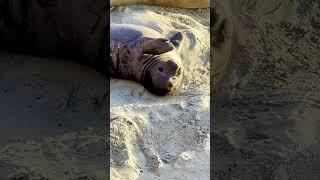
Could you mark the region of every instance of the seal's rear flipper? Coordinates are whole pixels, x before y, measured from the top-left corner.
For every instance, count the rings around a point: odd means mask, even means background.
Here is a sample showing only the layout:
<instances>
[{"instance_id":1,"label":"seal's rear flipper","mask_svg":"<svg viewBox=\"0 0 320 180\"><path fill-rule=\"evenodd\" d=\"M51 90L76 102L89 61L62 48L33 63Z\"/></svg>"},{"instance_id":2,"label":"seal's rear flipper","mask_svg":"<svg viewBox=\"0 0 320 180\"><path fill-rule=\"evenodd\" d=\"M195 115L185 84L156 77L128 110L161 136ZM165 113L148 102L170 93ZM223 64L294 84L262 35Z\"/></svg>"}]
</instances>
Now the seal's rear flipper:
<instances>
[{"instance_id":1,"label":"seal's rear flipper","mask_svg":"<svg viewBox=\"0 0 320 180\"><path fill-rule=\"evenodd\" d=\"M173 35L174 36L170 38L170 42L174 45L178 52L180 52L182 45L184 41L184 36L182 32L177 32L177 33Z\"/></svg>"},{"instance_id":2,"label":"seal's rear flipper","mask_svg":"<svg viewBox=\"0 0 320 180\"><path fill-rule=\"evenodd\" d=\"M143 54L152 54L157 55L161 54L174 50L175 47L174 46L168 39L162 38L157 38L141 37L140 39L139 37L140 50L141 50Z\"/></svg>"}]
</instances>

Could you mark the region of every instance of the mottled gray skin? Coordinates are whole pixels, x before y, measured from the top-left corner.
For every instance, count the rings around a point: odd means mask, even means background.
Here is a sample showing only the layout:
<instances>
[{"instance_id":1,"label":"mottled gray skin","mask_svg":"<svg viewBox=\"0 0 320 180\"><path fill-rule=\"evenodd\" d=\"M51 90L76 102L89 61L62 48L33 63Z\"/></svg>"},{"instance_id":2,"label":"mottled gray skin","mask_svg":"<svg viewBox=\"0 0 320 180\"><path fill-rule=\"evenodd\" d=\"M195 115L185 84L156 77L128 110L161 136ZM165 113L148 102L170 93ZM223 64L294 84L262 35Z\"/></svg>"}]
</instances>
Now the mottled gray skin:
<instances>
[{"instance_id":1,"label":"mottled gray skin","mask_svg":"<svg viewBox=\"0 0 320 180\"><path fill-rule=\"evenodd\" d=\"M111 76L119 78L134 80L144 85L146 89L155 94L159 95L174 94L181 86L183 75L183 69L180 56L179 54L183 40L183 36L181 32L177 33L169 40L162 37L160 33L149 28L135 25L128 25L110 24L110 68Z\"/></svg>"}]
</instances>

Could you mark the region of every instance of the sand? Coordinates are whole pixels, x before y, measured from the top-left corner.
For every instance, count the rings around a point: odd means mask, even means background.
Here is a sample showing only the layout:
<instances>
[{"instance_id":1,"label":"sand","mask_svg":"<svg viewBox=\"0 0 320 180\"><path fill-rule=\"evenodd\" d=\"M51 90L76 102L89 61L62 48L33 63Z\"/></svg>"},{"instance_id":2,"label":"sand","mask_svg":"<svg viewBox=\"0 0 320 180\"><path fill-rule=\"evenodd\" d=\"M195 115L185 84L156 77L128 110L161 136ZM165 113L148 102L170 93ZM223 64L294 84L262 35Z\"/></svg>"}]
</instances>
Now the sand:
<instances>
[{"instance_id":1,"label":"sand","mask_svg":"<svg viewBox=\"0 0 320 180\"><path fill-rule=\"evenodd\" d=\"M106 123L103 99L105 92L105 78L94 70L63 59L38 57L4 52L0 52L0 115L1 119L0 142L0 179L106 179L107 174L105 133ZM209 113L209 66L209 10L189 10L165 8L155 8L143 6L132 6L127 8L117 8L112 11L112 21L120 23L130 23L142 25L158 30L166 37L173 35L176 31L184 31L187 37L182 49L182 59L186 70L183 88L174 96L157 97L145 90L142 85L134 82L116 79L111 79L111 120L111 179L209 179L209 126L210 122Z\"/></svg>"},{"instance_id":2,"label":"sand","mask_svg":"<svg viewBox=\"0 0 320 180\"><path fill-rule=\"evenodd\" d=\"M213 179L307 179L314 180L320 178L320 144L319 140L320 126L319 116L320 112L320 96L319 92L320 82L319 43L320 33L320 6L319 1L284 0L280 1L273 0L269 1L255 0L236 0L220 2L221 4L229 7L235 20L238 39L237 53L231 60L231 64L222 80L216 84L213 125L212 133L213 155ZM231 2L229 6L225 2Z\"/></svg>"},{"instance_id":3,"label":"sand","mask_svg":"<svg viewBox=\"0 0 320 180\"><path fill-rule=\"evenodd\" d=\"M105 106L101 103L105 92L105 80L104 76L87 67L60 59L38 57L0 52L0 119L1 123L0 138L0 179L30 179L34 180L47 179L105 179L106 175L105 156L106 144L104 139L105 135Z\"/></svg>"},{"instance_id":4,"label":"sand","mask_svg":"<svg viewBox=\"0 0 320 180\"><path fill-rule=\"evenodd\" d=\"M214 60L226 58L216 67L221 73L215 85L213 110L212 147L213 162L212 171L214 179L319 179L320 156L319 129L320 100L319 95L319 49L320 9L317 1L285 0L281 1L235 0L230 5L231 11L224 11L227 18L234 17L239 41L236 55L229 48L233 42L228 40L223 48L214 52ZM0 52L0 114L1 120L0 175L1 179L11 178L16 179L105 179L104 125L100 123L105 121L103 105L99 103L104 93L104 78L89 68L55 59L18 55ZM187 71L183 89L176 96L156 97L146 91L138 83L115 79L111 79L111 179L209 179L209 85L209 59L208 10L189 10L140 6L113 9L111 16L113 22L140 24L160 31L166 36L177 30L185 30L189 35L182 54ZM219 1L224 7L228 1ZM229 57L233 57L229 66Z\"/></svg>"},{"instance_id":5,"label":"sand","mask_svg":"<svg viewBox=\"0 0 320 180\"><path fill-rule=\"evenodd\" d=\"M183 31L187 37L181 53L185 70L185 78L182 89L176 95L161 97L154 96L144 89L142 85L134 82L116 79L111 79L111 90L110 94L111 112L111 180L136 179L144 180L157 179L175 179L180 180L209 179L209 149L210 118L209 103L210 99L209 86L210 59L209 9L201 9L190 10L170 8L164 8L144 6L115 7L111 12L111 23L125 23L145 26L161 32L164 37L169 37L178 31Z\"/></svg>"},{"instance_id":6,"label":"sand","mask_svg":"<svg viewBox=\"0 0 320 180\"><path fill-rule=\"evenodd\" d=\"M209 179L209 131L212 135L213 179L319 179L320 166L319 119L320 109L319 86L319 51L320 7L317 1L285 0L281 1L235 0L227 6L226 0L216 6L230 8L230 12L223 10L225 17L236 20L234 29L238 37L238 45L236 51L229 49L234 41L227 41L223 48L214 50L214 60L220 73L216 81L213 108L213 128L209 130L209 33L209 10L191 10L138 6L115 8L111 13L112 22L140 24L160 31L166 36L177 30L185 30L188 36L182 54L187 71L183 88L176 96L157 97L147 92L140 84L118 79L111 79L111 179ZM103 105L99 103L104 93L104 78L89 68L55 59L18 55L0 52L0 114L1 120L0 175L2 180L8 177L15 179L105 179L104 125L100 123L105 121Z\"/></svg>"}]
</instances>

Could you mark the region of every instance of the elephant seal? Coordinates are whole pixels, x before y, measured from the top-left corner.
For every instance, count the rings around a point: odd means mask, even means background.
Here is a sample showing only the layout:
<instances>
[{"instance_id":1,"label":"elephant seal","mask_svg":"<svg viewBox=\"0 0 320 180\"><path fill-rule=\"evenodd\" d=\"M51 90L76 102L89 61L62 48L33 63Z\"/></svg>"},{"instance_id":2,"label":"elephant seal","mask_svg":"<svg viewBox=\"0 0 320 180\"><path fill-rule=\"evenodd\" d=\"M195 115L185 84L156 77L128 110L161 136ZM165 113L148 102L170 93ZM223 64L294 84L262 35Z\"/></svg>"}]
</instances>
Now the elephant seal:
<instances>
[{"instance_id":1,"label":"elephant seal","mask_svg":"<svg viewBox=\"0 0 320 180\"><path fill-rule=\"evenodd\" d=\"M110 24L110 68L111 76L133 80L142 83L146 89L155 94L160 95L173 94L179 89L182 83L183 75L183 69L180 55L179 54L183 42L184 36L181 32L178 32L169 39L164 38L156 31L142 26L125 24Z\"/></svg>"}]
</instances>

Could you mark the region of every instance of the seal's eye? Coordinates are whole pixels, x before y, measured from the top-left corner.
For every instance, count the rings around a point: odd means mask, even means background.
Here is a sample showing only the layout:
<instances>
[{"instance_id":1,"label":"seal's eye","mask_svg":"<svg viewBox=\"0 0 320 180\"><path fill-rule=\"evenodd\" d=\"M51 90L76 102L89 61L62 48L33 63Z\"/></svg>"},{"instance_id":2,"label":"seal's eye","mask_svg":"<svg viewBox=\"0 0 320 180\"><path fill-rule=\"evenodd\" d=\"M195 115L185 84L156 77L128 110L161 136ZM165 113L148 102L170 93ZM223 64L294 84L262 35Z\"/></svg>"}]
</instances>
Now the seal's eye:
<instances>
[{"instance_id":1,"label":"seal's eye","mask_svg":"<svg viewBox=\"0 0 320 180\"><path fill-rule=\"evenodd\" d=\"M159 67L158 70L159 72L163 72L163 67Z\"/></svg>"}]
</instances>

